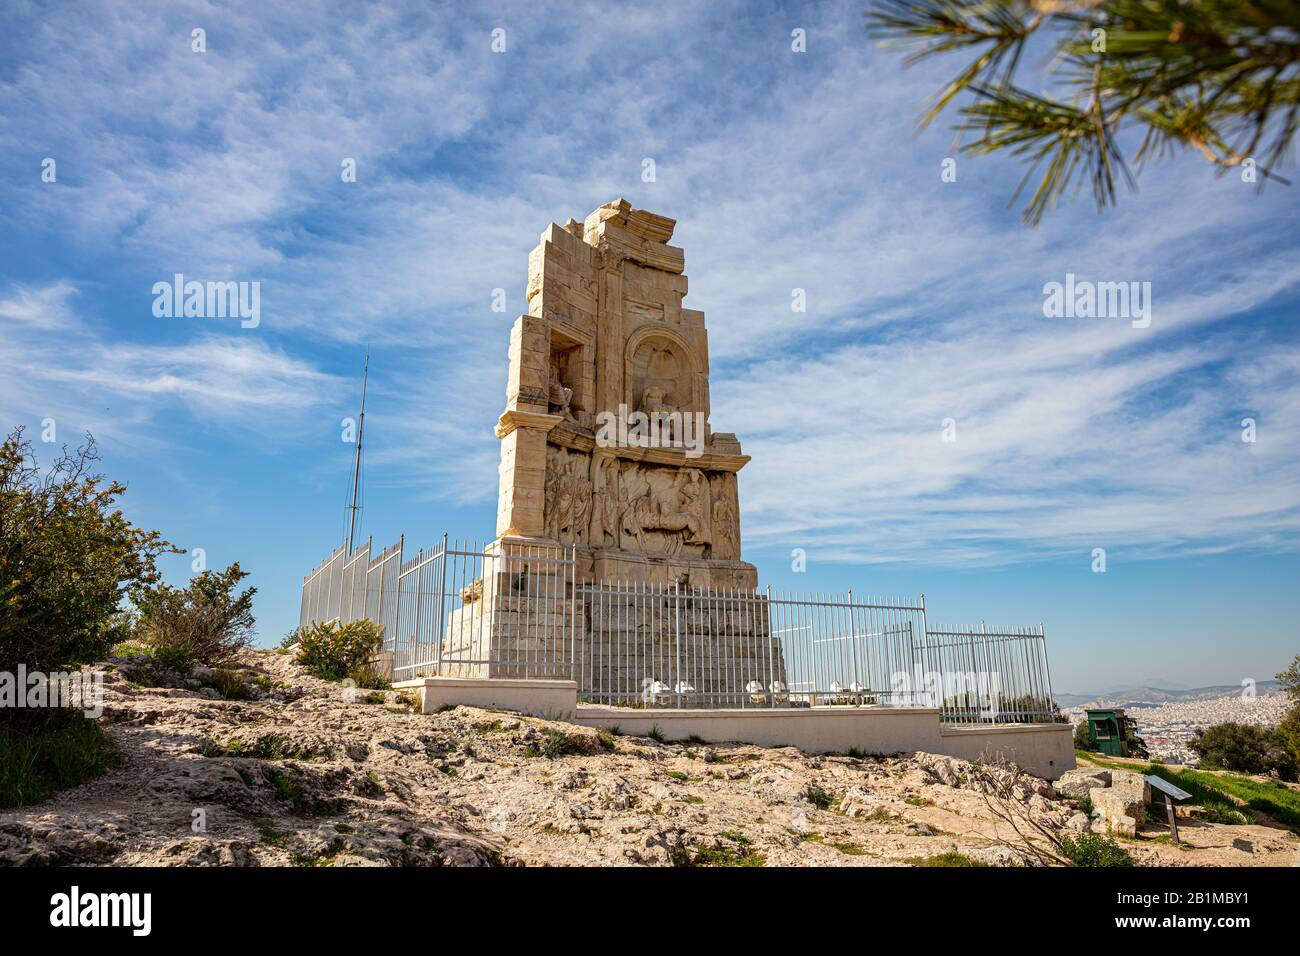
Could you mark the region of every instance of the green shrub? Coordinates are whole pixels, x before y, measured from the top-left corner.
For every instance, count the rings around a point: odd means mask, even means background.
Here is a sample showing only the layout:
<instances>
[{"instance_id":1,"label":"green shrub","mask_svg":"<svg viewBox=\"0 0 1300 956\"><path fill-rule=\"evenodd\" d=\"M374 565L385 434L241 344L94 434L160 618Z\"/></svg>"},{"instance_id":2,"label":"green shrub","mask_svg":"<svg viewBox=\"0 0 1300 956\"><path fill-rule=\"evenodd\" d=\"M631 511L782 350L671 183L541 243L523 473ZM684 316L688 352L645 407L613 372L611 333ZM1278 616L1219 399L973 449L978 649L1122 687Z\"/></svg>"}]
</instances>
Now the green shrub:
<instances>
[{"instance_id":1,"label":"green shrub","mask_svg":"<svg viewBox=\"0 0 1300 956\"><path fill-rule=\"evenodd\" d=\"M133 638L116 643L110 650L110 655L115 657L128 658L143 656L152 658L152 649L142 641Z\"/></svg>"},{"instance_id":2,"label":"green shrub","mask_svg":"<svg viewBox=\"0 0 1300 956\"><path fill-rule=\"evenodd\" d=\"M236 561L223 572L205 571L194 577L184 589L158 584L136 597L137 616L132 635L151 649L151 656L159 665L186 675L196 665L220 668L231 663L239 651L251 643L254 623L252 601L257 589L249 588L237 593L239 582L248 576Z\"/></svg>"},{"instance_id":3,"label":"green shrub","mask_svg":"<svg viewBox=\"0 0 1300 956\"><path fill-rule=\"evenodd\" d=\"M1095 749L1090 738L1088 722L1085 718L1074 726L1073 740L1075 749L1085 751L1094 751Z\"/></svg>"},{"instance_id":4,"label":"green shrub","mask_svg":"<svg viewBox=\"0 0 1300 956\"><path fill-rule=\"evenodd\" d=\"M1132 856L1110 837L1092 833L1085 833L1075 837L1067 834L1060 837L1060 851L1074 867L1129 867L1135 865Z\"/></svg>"},{"instance_id":5,"label":"green shrub","mask_svg":"<svg viewBox=\"0 0 1300 956\"><path fill-rule=\"evenodd\" d=\"M1201 765L1207 769L1221 769L1250 774L1264 774L1275 773L1284 780L1296 780L1298 764L1288 745L1287 739L1279 729L1232 722L1226 722L1197 730L1188 747L1200 757Z\"/></svg>"},{"instance_id":6,"label":"green shrub","mask_svg":"<svg viewBox=\"0 0 1300 956\"><path fill-rule=\"evenodd\" d=\"M812 782L807 785L802 793L803 797L816 808L826 810L834 805L835 800L832 795L816 783Z\"/></svg>"},{"instance_id":7,"label":"green shrub","mask_svg":"<svg viewBox=\"0 0 1300 956\"><path fill-rule=\"evenodd\" d=\"M77 785L106 771L118 762L116 747L97 722L74 710L48 709L19 711L0 725L0 807L18 807L41 802L60 790Z\"/></svg>"},{"instance_id":8,"label":"green shrub","mask_svg":"<svg viewBox=\"0 0 1300 956\"><path fill-rule=\"evenodd\" d=\"M74 453L66 450L42 472L19 426L0 445L0 671L14 672L21 662L30 671L54 671L101 659L114 644L130 637L124 617L119 612L120 603L157 580L156 557L172 549L157 533L134 526L115 504L126 488L93 472L99 457L92 437Z\"/></svg>"},{"instance_id":9,"label":"green shrub","mask_svg":"<svg viewBox=\"0 0 1300 956\"><path fill-rule=\"evenodd\" d=\"M368 619L361 619L345 625L332 621L305 625L292 633L286 643L296 650L296 661L320 679L335 681L344 679L366 665L368 661L382 646L383 628Z\"/></svg>"}]
</instances>

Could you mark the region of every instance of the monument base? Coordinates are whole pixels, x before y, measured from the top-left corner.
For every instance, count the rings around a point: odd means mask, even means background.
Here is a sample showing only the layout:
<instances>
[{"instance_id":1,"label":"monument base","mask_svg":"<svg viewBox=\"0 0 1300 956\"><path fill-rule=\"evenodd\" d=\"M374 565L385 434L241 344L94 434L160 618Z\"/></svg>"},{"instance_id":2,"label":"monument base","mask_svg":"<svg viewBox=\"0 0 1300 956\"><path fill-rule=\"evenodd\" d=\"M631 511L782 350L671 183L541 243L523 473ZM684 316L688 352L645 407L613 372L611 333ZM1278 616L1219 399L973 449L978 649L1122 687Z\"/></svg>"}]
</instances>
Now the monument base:
<instances>
[{"instance_id":1,"label":"monument base","mask_svg":"<svg viewBox=\"0 0 1300 956\"><path fill-rule=\"evenodd\" d=\"M754 592L757 587L757 568L748 562L638 554L615 549L579 549L577 555L579 580L606 583L633 583L669 588L679 583L684 589L708 589L745 592Z\"/></svg>"},{"instance_id":2,"label":"monument base","mask_svg":"<svg viewBox=\"0 0 1300 956\"><path fill-rule=\"evenodd\" d=\"M669 687L689 685L696 704L743 704L756 681L765 691L786 677L780 642L772 637L765 597L756 593L756 568L745 562L634 554L610 549L566 548L549 539L503 536L482 551L482 573L447 590L449 604L436 669L437 675L460 678L561 679L580 675L584 692L609 701L628 701L642 695L647 681Z\"/></svg>"}]
</instances>

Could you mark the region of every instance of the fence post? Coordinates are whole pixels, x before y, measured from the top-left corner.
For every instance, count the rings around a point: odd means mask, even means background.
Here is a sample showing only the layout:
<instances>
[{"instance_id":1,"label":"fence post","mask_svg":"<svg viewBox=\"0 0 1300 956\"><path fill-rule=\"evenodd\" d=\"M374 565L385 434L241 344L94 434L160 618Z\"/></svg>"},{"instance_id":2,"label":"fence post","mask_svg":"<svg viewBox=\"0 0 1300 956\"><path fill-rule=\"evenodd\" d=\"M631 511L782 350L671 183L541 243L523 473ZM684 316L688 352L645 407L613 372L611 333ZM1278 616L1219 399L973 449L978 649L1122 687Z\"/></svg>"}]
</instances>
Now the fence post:
<instances>
[{"instance_id":1,"label":"fence post","mask_svg":"<svg viewBox=\"0 0 1300 956\"><path fill-rule=\"evenodd\" d=\"M989 689L989 700L990 722L997 723L999 712L997 697L993 687L992 681L986 678L986 685ZM985 620L981 619L980 626L983 643L984 666L989 667L989 650L986 624Z\"/></svg>"},{"instance_id":2,"label":"fence post","mask_svg":"<svg viewBox=\"0 0 1300 956\"><path fill-rule=\"evenodd\" d=\"M852 588L847 588L847 595L849 626L849 634L852 644L852 660L853 674L850 685L856 684L860 686L859 675L858 649L859 637L857 633L857 626L852 597ZM855 691L849 690L855 700L855 706L861 706L863 697L862 690ZM885 637L886 643L889 637Z\"/></svg>"},{"instance_id":3,"label":"fence post","mask_svg":"<svg viewBox=\"0 0 1300 956\"><path fill-rule=\"evenodd\" d=\"M441 654L443 642L444 613L446 600L445 595L447 557L448 543L448 533L444 532L441 544L441 553L439 573L438 601L436 611L436 621L433 629L436 643L434 655L435 661L435 674L441 676Z\"/></svg>"},{"instance_id":4,"label":"fence post","mask_svg":"<svg viewBox=\"0 0 1300 956\"><path fill-rule=\"evenodd\" d=\"M922 630L922 644L921 653L923 673L915 675L918 688L923 688L928 675L932 668L928 626L925 604L925 594L921 593L920 607ZM913 697L914 702L919 699L925 699L924 696L918 697L914 692ZM933 706L939 706L938 701L926 701ZM941 721L943 716L941 712L939 716Z\"/></svg>"},{"instance_id":5,"label":"fence post","mask_svg":"<svg viewBox=\"0 0 1300 956\"><path fill-rule=\"evenodd\" d=\"M576 541L571 547L569 571L569 586L567 590L570 602L570 656L569 661L570 679L576 679L577 675L576 656L576 613L577 601L576 572Z\"/></svg>"},{"instance_id":6,"label":"fence post","mask_svg":"<svg viewBox=\"0 0 1300 956\"><path fill-rule=\"evenodd\" d=\"M780 637L776 637L772 622L772 584L767 584L767 603L762 609L767 615L767 696L773 709L776 705L776 645L772 644L772 638L780 642ZM790 673L788 668L784 675L789 679ZM789 687L785 688L789 692Z\"/></svg>"},{"instance_id":7,"label":"fence post","mask_svg":"<svg viewBox=\"0 0 1300 956\"><path fill-rule=\"evenodd\" d=\"M1039 628L1039 652L1042 656L1043 666L1047 684L1048 696L1047 704L1044 709L1047 713L1049 722L1055 722L1055 704L1052 689L1050 673L1050 662L1045 646L1045 632L1044 625L1040 621Z\"/></svg>"},{"instance_id":8,"label":"fence post","mask_svg":"<svg viewBox=\"0 0 1300 956\"><path fill-rule=\"evenodd\" d=\"M682 639L680 623L680 596L681 586L678 579L674 584L674 642L676 662L676 678L674 689L677 709L681 709L682 701L682 691L683 682L681 670L681 643Z\"/></svg>"}]
</instances>

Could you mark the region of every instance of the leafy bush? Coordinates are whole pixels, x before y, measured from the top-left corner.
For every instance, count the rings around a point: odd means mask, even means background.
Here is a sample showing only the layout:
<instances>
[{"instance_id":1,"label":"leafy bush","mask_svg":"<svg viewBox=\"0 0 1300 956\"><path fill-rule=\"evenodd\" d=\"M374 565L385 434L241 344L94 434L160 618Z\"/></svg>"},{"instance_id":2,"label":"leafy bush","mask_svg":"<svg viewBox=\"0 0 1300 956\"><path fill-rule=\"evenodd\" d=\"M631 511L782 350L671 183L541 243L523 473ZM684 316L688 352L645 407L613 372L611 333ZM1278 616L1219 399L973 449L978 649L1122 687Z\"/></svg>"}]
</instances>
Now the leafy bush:
<instances>
[{"instance_id":1,"label":"leafy bush","mask_svg":"<svg viewBox=\"0 0 1300 956\"><path fill-rule=\"evenodd\" d=\"M1197 730L1189 744L1190 749L1200 757L1202 766L1208 769L1221 769L1251 774L1267 774L1275 772L1281 779L1296 780L1298 765L1282 732L1278 729L1231 722L1226 722Z\"/></svg>"},{"instance_id":2,"label":"leafy bush","mask_svg":"<svg viewBox=\"0 0 1300 956\"><path fill-rule=\"evenodd\" d=\"M92 437L74 453L66 450L42 473L21 428L16 428L0 446L0 670L14 671L21 662L30 670L52 671L102 658L112 645L130 636L118 609L123 597L132 597L157 580L156 557L172 549L157 533L134 526L115 505L126 487L92 471L99 458Z\"/></svg>"},{"instance_id":3,"label":"leafy bush","mask_svg":"<svg viewBox=\"0 0 1300 956\"><path fill-rule=\"evenodd\" d=\"M1286 712L1280 724L1278 729L1292 756L1296 761L1300 763L1300 703L1294 703Z\"/></svg>"},{"instance_id":4,"label":"leafy bush","mask_svg":"<svg viewBox=\"0 0 1300 956\"><path fill-rule=\"evenodd\" d=\"M158 664L180 673L187 673L197 664L212 667L222 667L232 662L238 651L251 643L253 627L252 602L256 587L237 593L239 582L249 575L236 562L222 572L205 571L195 577L182 589L160 584L145 591L135 598L138 614L133 631L135 638L149 647L152 657Z\"/></svg>"},{"instance_id":5,"label":"leafy bush","mask_svg":"<svg viewBox=\"0 0 1300 956\"><path fill-rule=\"evenodd\" d=\"M1073 742L1075 750L1090 751L1096 750L1089 735L1088 721L1085 718L1074 726Z\"/></svg>"},{"instance_id":6,"label":"leafy bush","mask_svg":"<svg viewBox=\"0 0 1300 956\"><path fill-rule=\"evenodd\" d=\"M292 633L285 643L296 650L296 660L313 674L321 679L335 681L344 679L362 667L382 646L383 628L367 618L344 625L331 621L302 626Z\"/></svg>"},{"instance_id":7,"label":"leafy bush","mask_svg":"<svg viewBox=\"0 0 1300 956\"><path fill-rule=\"evenodd\" d=\"M1291 700L1291 706L1285 714L1278 729L1293 758L1300 764L1300 655L1298 655L1286 670L1275 675L1277 680L1281 682L1285 692Z\"/></svg>"},{"instance_id":8,"label":"leafy bush","mask_svg":"<svg viewBox=\"0 0 1300 956\"><path fill-rule=\"evenodd\" d=\"M1129 867L1135 865L1132 856L1110 837L1092 833L1085 833L1076 837L1066 834L1061 836L1059 844L1061 852L1075 867Z\"/></svg>"},{"instance_id":9,"label":"leafy bush","mask_svg":"<svg viewBox=\"0 0 1300 956\"><path fill-rule=\"evenodd\" d=\"M129 658L142 656L147 657L152 657L152 649L142 641L133 638L121 641L113 645L110 650L111 656L122 658Z\"/></svg>"}]
</instances>

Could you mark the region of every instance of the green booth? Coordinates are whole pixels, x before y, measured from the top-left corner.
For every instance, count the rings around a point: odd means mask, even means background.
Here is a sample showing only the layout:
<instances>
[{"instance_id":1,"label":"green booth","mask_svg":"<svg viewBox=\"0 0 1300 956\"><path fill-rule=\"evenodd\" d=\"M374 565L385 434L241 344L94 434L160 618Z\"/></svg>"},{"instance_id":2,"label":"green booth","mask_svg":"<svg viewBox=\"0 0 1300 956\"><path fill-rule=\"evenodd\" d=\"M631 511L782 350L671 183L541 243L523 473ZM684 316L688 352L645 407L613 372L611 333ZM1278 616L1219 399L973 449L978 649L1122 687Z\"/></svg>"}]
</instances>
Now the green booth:
<instances>
[{"instance_id":1,"label":"green booth","mask_svg":"<svg viewBox=\"0 0 1300 956\"><path fill-rule=\"evenodd\" d=\"M1122 757L1134 756L1143 757L1147 756L1146 750L1136 732L1136 721L1126 716L1123 709L1089 709L1085 711L1088 726L1089 738L1093 748L1103 754Z\"/></svg>"}]
</instances>

